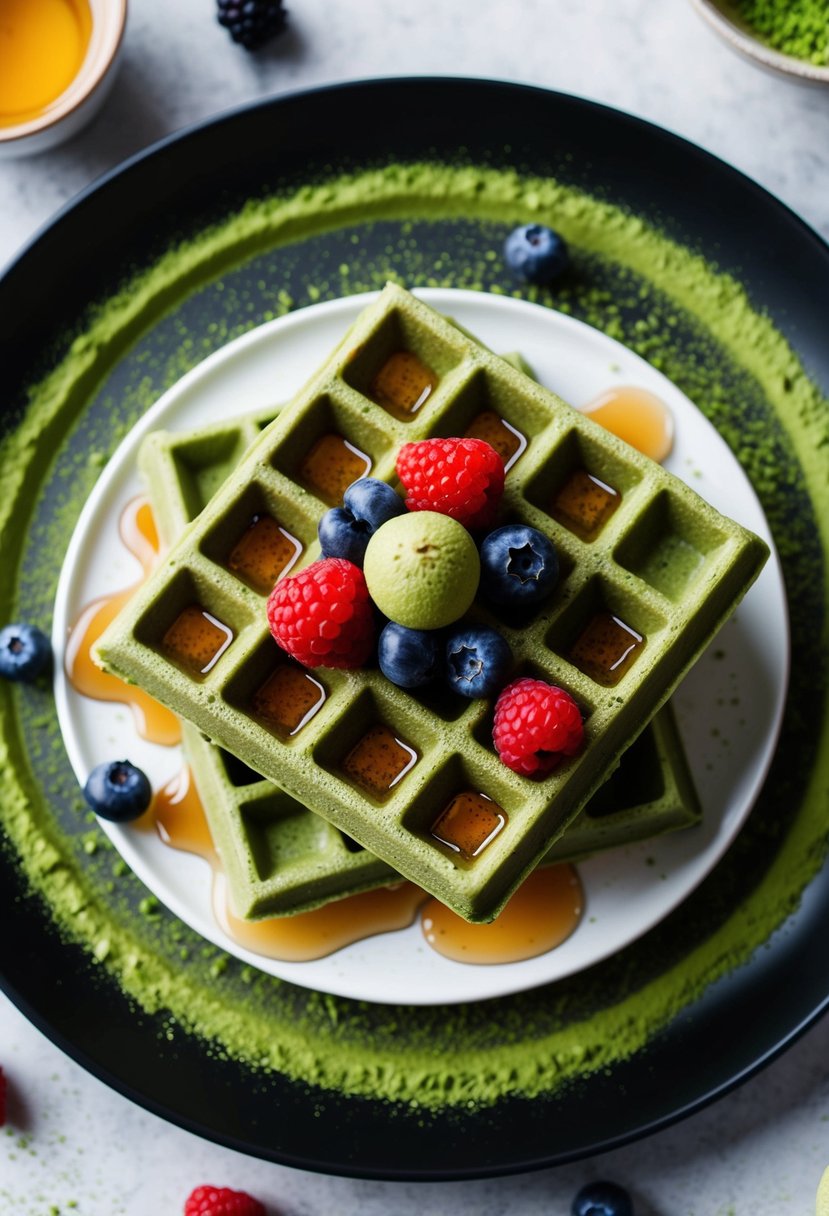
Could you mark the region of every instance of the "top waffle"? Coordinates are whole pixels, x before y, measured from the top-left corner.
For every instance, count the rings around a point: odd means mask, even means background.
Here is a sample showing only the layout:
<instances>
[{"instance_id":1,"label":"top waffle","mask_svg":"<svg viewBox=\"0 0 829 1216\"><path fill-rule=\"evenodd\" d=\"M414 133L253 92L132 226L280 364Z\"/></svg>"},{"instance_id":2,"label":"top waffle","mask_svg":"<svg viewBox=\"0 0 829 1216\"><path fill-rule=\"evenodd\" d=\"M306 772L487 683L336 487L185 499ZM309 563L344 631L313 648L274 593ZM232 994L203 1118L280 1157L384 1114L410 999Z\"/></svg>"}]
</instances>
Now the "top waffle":
<instances>
[{"instance_id":1,"label":"top waffle","mask_svg":"<svg viewBox=\"0 0 829 1216\"><path fill-rule=\"evenodd\" d=\"M337 349L252 446L238 468L99 642L98 659L108 670L139 684L218 743L470 920L489 920L595 791L747 590L768 555L764 542L717 512L674 476L610 435L396 285L389 285L358 319ZM503 505L505 518L530 524L553 537L563 576L551 600L531 619L500 619L476 604L473 616L500 629L513 650L516 670L562 686L577 700L585 720L585 743L580 752L540 782L518 776L500 763L491 744L492 705L433 690L408 692L391 685L377 669L307 672L288 659L269 636L263 605L271 583L292 562L305 563L317 557L316 522L352 480L367 474L391 480L400 444L431 435L478 435L499 446L510 464ZM407 411L377 391L385 367L403 350L432 372L434 387L422 407ZM633 660L620 673L603 669L603 658L615 630L622 630Z\"/></svg>"},{"instance_id":2,"label":"top waffle","mask_svg":"<svg viewBox=\"0 0 829 1216\"><path fill-rule=\"evenodd\" d=\"M185 722L184 749L225 872L230 900L236 915L249 919L307 911L329 900L393 882L400 877L390 867L223 750L206 740L199 730ZM595 852L695 824L701 814L669 703L659 711L621 760L619 766L546 854L544 862L578 859ZM139 459L162 542L168 547L202 510L218 486L231 475L249 445L276 414L275 408L186 433L154 431L142 442Z\"/></svg>"}]
</instances>

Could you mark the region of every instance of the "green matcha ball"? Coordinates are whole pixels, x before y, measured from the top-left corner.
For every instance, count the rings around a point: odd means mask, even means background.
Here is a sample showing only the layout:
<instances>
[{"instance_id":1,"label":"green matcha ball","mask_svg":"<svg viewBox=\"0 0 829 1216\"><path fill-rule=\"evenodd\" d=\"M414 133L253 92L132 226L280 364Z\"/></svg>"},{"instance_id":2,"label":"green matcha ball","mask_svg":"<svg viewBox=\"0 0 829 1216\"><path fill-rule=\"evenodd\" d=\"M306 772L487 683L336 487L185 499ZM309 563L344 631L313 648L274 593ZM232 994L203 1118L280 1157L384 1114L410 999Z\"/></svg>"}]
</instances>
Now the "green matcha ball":
<instances>
[{"instance_id":1,"label":"green matcha ball","mask_svg":"<svg viewBox=\"0 0 829 1216\"><path fill-rule=\"evenodd\" d=\"M459 619L470 607L478 587L480 572L478 552L472 538L463 526L448 516L433 512L411 512L394 518L382 525L370 539L365 555L364 572L370 595L382 613L395 622L408 628L427 630L441 628Z\"/></svg>"}]
</instances>

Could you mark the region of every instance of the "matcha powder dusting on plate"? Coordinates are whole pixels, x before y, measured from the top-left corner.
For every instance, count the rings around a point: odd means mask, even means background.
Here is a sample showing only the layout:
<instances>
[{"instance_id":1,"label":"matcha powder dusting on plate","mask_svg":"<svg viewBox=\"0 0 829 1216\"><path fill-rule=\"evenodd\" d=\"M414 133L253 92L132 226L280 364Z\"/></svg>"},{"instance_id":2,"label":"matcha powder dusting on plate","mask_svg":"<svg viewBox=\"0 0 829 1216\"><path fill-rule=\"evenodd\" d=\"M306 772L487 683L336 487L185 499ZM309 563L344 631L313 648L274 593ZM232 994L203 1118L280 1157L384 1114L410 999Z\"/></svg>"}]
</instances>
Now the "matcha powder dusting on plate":
<instances>
[{"instance_id":1,"label":"matcha powder dusting on plate","mask_svg":"<svg viewBox=\"0 0 829 1216\"><path fill-rule=\"evenodd\" d=\"M818 66L829 65L829 0L738 0L737 8L740 16L756 35L775 50Z\"/></svg>"}]
</instances>

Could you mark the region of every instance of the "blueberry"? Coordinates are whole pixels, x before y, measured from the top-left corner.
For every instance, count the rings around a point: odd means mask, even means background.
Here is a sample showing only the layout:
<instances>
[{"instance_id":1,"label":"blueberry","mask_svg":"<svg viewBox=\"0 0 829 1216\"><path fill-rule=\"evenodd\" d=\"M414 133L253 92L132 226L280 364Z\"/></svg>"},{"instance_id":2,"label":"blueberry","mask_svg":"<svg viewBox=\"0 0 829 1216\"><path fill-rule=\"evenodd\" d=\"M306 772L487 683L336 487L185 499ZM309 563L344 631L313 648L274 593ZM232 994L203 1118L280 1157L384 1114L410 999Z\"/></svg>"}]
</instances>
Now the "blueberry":
<instances>
[{"instance_id":1,"label":"blueberry","mask_svg":"<svg viewBox=\"0 0 829 1216\"><path fill-rule=\"evenodd\" d=\"M126 822L138 818L149 807L152 797L152 789L146 774L127 760L102 763L94 768L88 778L83 792L87 803L98 816L116 822Z\"/></svg>"},{"instance_id":2,"label":"blueberry","mask_svg":"<svg viewBox=\"0 0 829 1216\"><path fill-rule=\"evenodd\" d=\"M378 661L382 672L392 683L404 688L418 687L434 679L439 672L441 661L441 648L439 635L433 631L411 629L390 621L381 632L378 644Z\"/></svg>"},{"instance_id":3,"label":"blueberry","mask_svg":"<svg viewBox=\"0 0 829 1216\"><path fill-rule=\"evenodd\" d=\"M489 697L501 690L512 661L511 649L504 638L494 629L485 627L456 627L447 638L445 650L449 683L456 692L468 698Z\"/></svg>"},{"instance_id":4,"label":"blueberry","mask_svg":"<svg viewBox=\"0 0 829 1216\"><path fill-rule=\"evenodd\" d=\"M362 568L368 542L373 533L369 524L363 520L357 520L350 511L343 507L329 509L319 520L318 533L322 556L326 558L330 557L343 558Z\"/></svg>"},{"instance_id":5,"label":"blueberry","mask_svg":"<svg viewBox=\"0 0 829 1216\"><path fill-rule=\"evenodd\" d=\"M391 486L377 478L361 478L350 485L345 492L342 507L334 508L325 513L319 521L318 532L323 557L335 557L344 558L362 567L368 541L377 529L392 518L405 512L405 503Z\"/></svg>"},{"instance_id":6,"label":"blueberry","mask_svg":"<svg viewBox=\"0 0 829 1216\"><path fill-rule=\"evenodd\" d=\"M392 487L381 479L366 477L353 482L346 490L343 497L344 505L356 519L366 521L374 531L392 518L405 512L405 503Z\"/></svg>"},{"instance_id":7,"label":"blueberry","mask_svg":"<svg viewBox=\"0 0 829 1216\"><path fill-rule=\"evenodd\" d=\"M572 1216L633 1216L633 1208L631 1198L626 1190L613 1182L599 1181L587 1185L581 1189L574 1199L571 1210Z\"/></svg>"},{"instance_id":8,"label":"blueberry","mask_svg":"<svg viewBox=\"0 0 829 1216\"><path fill-rule=\"evenodd\" d=\"M558 580L559 566L556 550L549 538L536 529L523 525L507 525L492 532L484 540L480 548L482 594L493 603L504 606L532 607L540 603L551 594Z\"/></svg>"},{"instance_id":9,"label":"blueberry","mask_svg":"<svg viewBox=\"0 0 829 1216\"><path fill-rule=\"evenodd\" d=\"M539 224L529 224L516 228L505 241L504 254L510 270L528 282L536 284L548 284L566 269L569 262L569 252L566 244L561 236L549 228Z\"/></svg>"},{"instance_id":10,"label":"blueberry","mask_svg":"<svg viewBox=\"0 0 829 1216\"><path fill-rule=\"evenodd\" d=\"M0 632L0 676L14 682L31 682L47 668L51 658L51 647L49 639L39 628L23 623L16 623L5 626Z\"/></svg>"}]
</instances>

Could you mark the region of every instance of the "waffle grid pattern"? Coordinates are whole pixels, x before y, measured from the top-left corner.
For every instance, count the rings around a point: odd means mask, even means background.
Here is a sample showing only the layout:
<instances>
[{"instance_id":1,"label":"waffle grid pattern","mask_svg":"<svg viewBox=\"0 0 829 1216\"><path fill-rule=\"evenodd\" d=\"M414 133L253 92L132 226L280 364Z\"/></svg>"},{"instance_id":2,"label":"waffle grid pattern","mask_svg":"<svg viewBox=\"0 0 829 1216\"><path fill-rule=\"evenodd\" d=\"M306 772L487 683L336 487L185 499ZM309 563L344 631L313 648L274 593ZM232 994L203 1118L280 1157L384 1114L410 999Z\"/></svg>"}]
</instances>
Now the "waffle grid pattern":
<instances>
[{"instance_id":1,"label":"waffle grid pattern","mask_svg":"<svg viewBox=\"0 0 829 1216\"><path fill-rule=\"evenodd\" d=\"M753 581L767 555L766 544L708 506L686 485L593 424L394 284L362 314L331 357L253 445L234 476L216 495L98 644L99 659L106 668L137 683L254 768L469 920L489 920L606 778ZM303 562L315 559L317 520L328 504L305 476L309 452L323 436L341 436L370 462L370 474L393 481L395 455L402 443L431 435L463 434L483 410L495 410L527 438L528 447L507 478L503 515L546 530L559 548L563 578L551 602L533 620L496 621L481 607L473 614L500 627L514 651L516 674L536 675L569 689L586 718L583 751L538 783L524 779L502 766L490 744L492 705L429 692L420 697L392 687L376 670L320 673L326 696L321 708L294 737L280 738L250 711L254 695L285 658L268 635L262 598L221 564L253 516L266 511L303 544ZM646 639L642 652L617 685L608 689L591 680L566 657L575 639L597 610L617 615ZM341 763L366 731L382 722L418 752L418 763L381 804L345 780ZM482 791L505 811L506 825L469 865L443 849L430 834L437 816L459 790ZM199 680L184 670L163 651L164 634L183 610L195 602L232 631L233 641L217 663ZM552 518L549 506L565 478L583 468L619 493L621 502L597 538L588 544ZM438 377L437 388L410 421L400 421L367 395L375 371L398 349L413 351Z\"/></svg>"},{"instance_id":2,"label":"waffle grid pattern","mask_svg":"<svg viewBox=\"0 0 829 1216\"><path fill-rule=\"evenodd\" d=\"M306 912L330 900L385 885L400 878L392 868L225 751L208 741L196 727L184 722L184 749L216 846L222 858L235 914L247 919ZM697 823L701 814L670 706L665 706L622 758L620 765L547 854L543 863L578 860L602 849L630 843ZM151 433L141 446L139 461L163 543L168 547L204 508L216 487L224 483L249 445L276 414L274 409L184 435L161 431Z\"/></svg>"}]
</instances>

